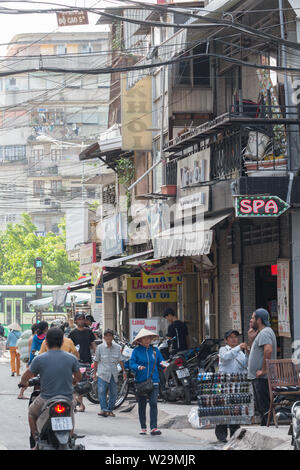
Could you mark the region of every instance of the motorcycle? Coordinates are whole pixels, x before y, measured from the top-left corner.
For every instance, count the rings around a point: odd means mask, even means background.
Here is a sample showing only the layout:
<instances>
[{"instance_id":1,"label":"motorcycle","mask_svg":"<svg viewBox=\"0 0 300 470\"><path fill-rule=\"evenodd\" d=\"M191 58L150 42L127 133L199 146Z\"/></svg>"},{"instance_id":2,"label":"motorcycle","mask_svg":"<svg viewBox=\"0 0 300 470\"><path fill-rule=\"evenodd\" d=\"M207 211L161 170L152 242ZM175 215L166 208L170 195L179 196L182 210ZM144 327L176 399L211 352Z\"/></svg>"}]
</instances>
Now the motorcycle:
<instances>
[{"instance_id":1,"label":"motorcycle","mask_svg":"<svg viewBox=\"0 0 300 470\"><path fill-rule=\"evenodd\" d=\"M293 405L291 410L292 422L289 433L290 434L292 435L292 440L291 444L293 445L295 451L296 450L300 450L300 401L296 401Z\"/></svg>"},{"instance_id":2,"label":"motorcycle","mask_svg":"<svg viewBox=\"0 0 300 470\"><path fill-rule=\"evenodd\" d=\"M59 395L48 400L44 406L36 422L37 430L37 435L35 439L30 435L30 444L32 448L35 444L37 450L85 450L85 448L82 444L76 445L76 439L79 437L72 433L73 428L72 413L72 400L64 396ZM40 377L35 377L29 380L29 386L35 387L30 397L29 406L33 401L40 393Z\"/></svg>"},{"instance_id":3,"label":"motorcycle","mask_svg":"<svg viewBox=\"0 0 300 470\"><path fill-rule=\"evenodd\" d=\"M82 377L81 381L77 383L74 387L74 391L79 395L86 397L91 403L95 404L99 404L98 393L97 382L93 378L93 372L94 364L81 364L80 370Z\"/></svg>"},{"instance_id":4,"label":"motorcycle","mask_svg":"<svg viewBox=\"0 0 300 470\"><path fill-rule=\"evenodd\" d=\"M160 382L161 396L167 401L173 402L177 400L184 400L185 404L190 404L191 400L197 399L197 377L199 371L210 371L215 372L218 365L218 353L212 350L223 340L207 339L202 342L200 346L195 348L179 352L169 359L169 365L164 371L160 370ZM166 349L166 346L162 342L162 348ZM172 339L167 341L172 342Z\"/></svg>"}]
</instances>

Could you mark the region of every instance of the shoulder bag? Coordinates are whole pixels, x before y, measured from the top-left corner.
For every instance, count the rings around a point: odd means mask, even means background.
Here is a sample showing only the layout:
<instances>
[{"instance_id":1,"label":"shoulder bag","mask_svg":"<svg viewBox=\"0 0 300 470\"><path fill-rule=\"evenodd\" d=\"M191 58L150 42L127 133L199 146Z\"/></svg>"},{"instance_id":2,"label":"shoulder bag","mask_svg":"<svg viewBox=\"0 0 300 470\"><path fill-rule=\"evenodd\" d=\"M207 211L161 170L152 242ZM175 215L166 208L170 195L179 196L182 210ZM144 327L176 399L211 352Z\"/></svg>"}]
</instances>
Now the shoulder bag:
<instances>
[{"instance_id":1,"label":"shoulder bag","mask_svg":"<svg viewBox=\"0 0 300 470\"><path fill-rule=\"evenodd\" d=\"M136 383L135 391L137 396L145 396L150 394L154 389L154 385L152 379L153 374L155 369L156 363L156 352L154 349L154 353L155 359L152 371L150 377L145 381L138 383Z\"/></svg>"}]
</instances>

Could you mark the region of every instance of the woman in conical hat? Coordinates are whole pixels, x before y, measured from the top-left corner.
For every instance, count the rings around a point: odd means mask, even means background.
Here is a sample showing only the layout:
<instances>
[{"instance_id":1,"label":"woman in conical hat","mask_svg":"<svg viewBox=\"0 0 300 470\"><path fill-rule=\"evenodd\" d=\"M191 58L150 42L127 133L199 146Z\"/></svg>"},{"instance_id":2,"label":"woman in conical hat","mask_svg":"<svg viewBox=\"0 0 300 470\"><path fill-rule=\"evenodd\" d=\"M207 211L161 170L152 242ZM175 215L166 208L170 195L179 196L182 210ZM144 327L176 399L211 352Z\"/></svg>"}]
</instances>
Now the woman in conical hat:
<instances>
[{"instance_id":1,"label":"woman in conical hat","mask_svg":"<svg viewBox=\"0 0 300 470\"><path fill-rule=\"evenodd\" d=\"M145 328L142 328L138 333L134 339L132 343L132 345L135 345L140 344L140 340L143 338L147 338L147 337L151 338L151 342L158 338L158 335Z\"/></svg>"},{"instance_id":2,"label":"woman in conical hat","mask_svg":"<svg viewBox=\"0 0 300 470\"><path fill-rule=\"evenodd\" d=\"M13 323L8 326L8 327L11 331L8 335L6 345L10 352L11 366L11 376L15 376L15 372L19 377L20 373L20 355L17 349L17 342L21 336L21 328L19 324L17 323Z\"/></svg>"},{"instance_id":3,"label":"woman in conical hat","mask_svg":"<svg viewBox=\"0 0 300 470\"><path fill-rule=\"evenodd\" d=\"M159 336L143 327L136 336L132 344L137 346L133 351L130 361L130 368L135 372L135 381L138 383L144 382L151 378L153 385L153 391L148 394L150 395L137 395L139 417L141 429L140 434L145 436L147 433L146 418L146 410L147 402L149 399L150 411L150 423L151 435L159 435L162 433L157 428L157 417L158 413L157 406L157 402L159 390L159 381L160 383L158 368L162 368L164 367L163 363L164 359L157 347L153 347L151 343Z\"/></svg>"},{"instance_id":4,"label":"woman in conical hat","mask_svg":"<svg viewBox=\"0 0 300 470\"><path fill-rule=\"evenodd\" d=\"M15 322L9 325L8 326L9 329L15 331L22 331L22 330L19 324Z\"/></svg>"}]
</instances>

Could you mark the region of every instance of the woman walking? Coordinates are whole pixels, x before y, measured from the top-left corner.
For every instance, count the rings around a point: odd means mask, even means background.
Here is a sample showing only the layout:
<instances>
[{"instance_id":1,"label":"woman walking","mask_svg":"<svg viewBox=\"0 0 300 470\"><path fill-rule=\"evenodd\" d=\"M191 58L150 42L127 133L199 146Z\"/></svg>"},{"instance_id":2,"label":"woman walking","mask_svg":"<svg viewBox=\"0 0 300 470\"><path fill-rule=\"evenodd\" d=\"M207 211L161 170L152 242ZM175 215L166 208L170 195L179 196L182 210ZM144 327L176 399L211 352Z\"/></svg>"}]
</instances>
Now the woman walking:
<instances>
[{"instance_id":1,"label":"woman walking","mask_svg":"<svg viewBox=\"0 0 300 470\"><path fill-rule=\"evenodd\" d=\"M8 335L6 345L10 352L11 366L11 376L15 376L15 372L19 377L20 375L20 355L18 351L17 350L17 342L21 335L21 329L20 324L19 326L17 322L12 324L7 327L10 329L10 333Z\"/></svg>"},{"instance_id":2,"label":"woman walking","mask_svg":"<svg viewBox=\"0 0 300 470\"><path fill-rule=\"evenodd\" d=\"M40 352L41 346L46 336L46 334L48 330L48 323L45 321L40 321L42 322L38 323L38 327L36 333L33 337L30 353L29 363L28 364L30 365L35 356L36 352Z\"/></svg>"},{"instance_id":3,"label":"woman walking","mask_svg":"<svg viewBox=\"0 0 300 470\"><path fill-rule=\"evenodd\" d=\"M152 341L158 337L157 335L144 328L142 328L135 338L132 344L137 345L132 354L130 361L130 368L134 371L137 391L138 409L140 424L141 428L140 435L147 435L146 412L147 401L149 400L150 410L150 430L151 435L160 435L161 431L157 427L157 414L158 416L157 402L159 391L159 375L158 368L164 368L161 364L164 360L164 359L157 347L152 346ZM145 386L149 389L149 383L145 384L146 380L150 382L150 390L146 391L142 390Z\"/></svg>"}]
</instances>

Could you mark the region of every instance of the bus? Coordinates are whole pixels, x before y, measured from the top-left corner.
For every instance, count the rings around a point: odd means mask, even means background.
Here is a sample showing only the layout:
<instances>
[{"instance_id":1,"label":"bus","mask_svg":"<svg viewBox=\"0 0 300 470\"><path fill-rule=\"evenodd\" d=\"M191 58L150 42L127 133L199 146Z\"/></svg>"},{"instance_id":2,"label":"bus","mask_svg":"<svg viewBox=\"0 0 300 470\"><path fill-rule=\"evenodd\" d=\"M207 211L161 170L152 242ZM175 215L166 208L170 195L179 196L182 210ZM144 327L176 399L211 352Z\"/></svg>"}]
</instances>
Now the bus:
<instances>
[{"instance_id":1,"label":"bus","mask_svg":"<svg viewBox=\"0 0 300 470\"><path fill-rule=\"evenodd\" d=\"M23 331L27 329L31 328L32 324L36 322L36 313L34 309L27 304L36 298L36 285L0 285L0 323L5 326L10 324L16 322L21 326ZM50 305L47 309L47 311L43 311L43 320L50 322L55 319L60 319L67 320L67 309L64 307L60 307L56 309ZM52 290L59 286L50 285L44 285L42 294L43 298L52 296Z\"/></svg>"}]
</instances>

